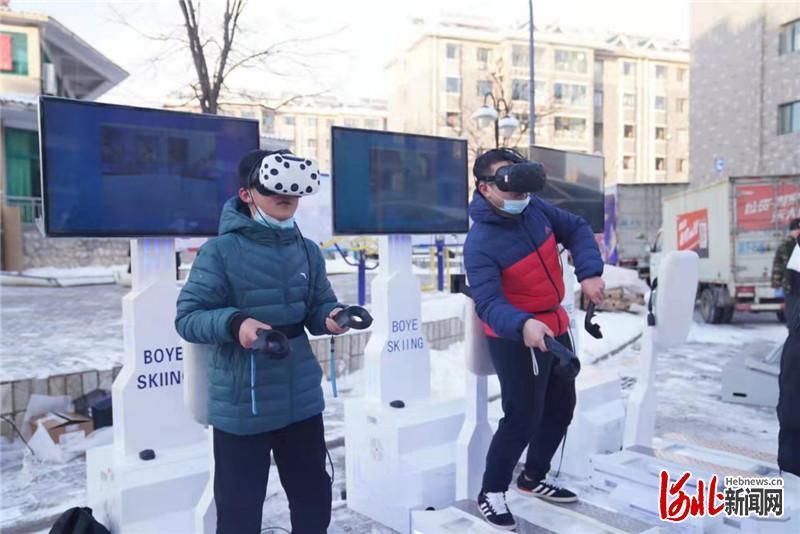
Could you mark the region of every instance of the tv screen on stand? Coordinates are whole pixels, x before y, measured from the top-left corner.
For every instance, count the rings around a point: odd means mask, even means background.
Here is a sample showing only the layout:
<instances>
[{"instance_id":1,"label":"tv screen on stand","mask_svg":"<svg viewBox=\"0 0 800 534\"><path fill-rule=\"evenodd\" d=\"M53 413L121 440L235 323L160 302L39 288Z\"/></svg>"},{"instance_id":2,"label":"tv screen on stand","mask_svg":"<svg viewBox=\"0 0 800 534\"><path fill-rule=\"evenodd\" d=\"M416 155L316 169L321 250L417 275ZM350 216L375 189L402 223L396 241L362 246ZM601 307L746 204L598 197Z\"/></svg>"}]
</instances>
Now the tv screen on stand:
<instances>
[{"instance_id":1,"label":"tv screen on stand","mask_svg":"<svg viewBox=\"0 0 800 534\"><path fill-rule=\"evenodd\" d=\"M465 233L468 229L467 201L468 191L467 164L467 142L463 140L380 131L333 127L332 134L333 231L338 235L439 234Z\"/></svg>"},{"instance_id":2,"label":"tv screen on stand","mask_svg":"<svg viewBox=\"0 0 800 534\"><path fill-rule=\"evenodd\" d=\"M40 100L40 142L45 232L49 237L107 237L212 236L217 234L220 214L224 202L239 191L238 163L242 155L259 147L258 121L218 116L105 104L42 96Z\"/></svg>"}]
</instances>

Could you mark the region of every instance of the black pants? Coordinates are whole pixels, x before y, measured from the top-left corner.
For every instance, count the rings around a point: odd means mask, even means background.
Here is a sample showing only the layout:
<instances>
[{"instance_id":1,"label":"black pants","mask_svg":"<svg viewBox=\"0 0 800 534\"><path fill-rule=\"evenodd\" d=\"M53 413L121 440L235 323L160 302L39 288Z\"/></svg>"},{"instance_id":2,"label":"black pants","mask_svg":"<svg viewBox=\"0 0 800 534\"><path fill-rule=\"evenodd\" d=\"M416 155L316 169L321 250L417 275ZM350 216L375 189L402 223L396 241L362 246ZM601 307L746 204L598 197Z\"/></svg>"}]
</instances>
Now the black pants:
<instances>
[{"instance_id":1,"label":"black pants","mask_svg":"<svg viewBox=\"0 0 800 534\"><path fill-rule=\"evenodd\" d=\"M486 469L483 479L483 490L489 492L506 492L511 481L514 469L524 449L529 446L525 465L525 475L532 480L543 480L550 469L550 462L571 421L576 401L575 381L565 380L553 374L553 357L547 352L536 351L539 372L538 376L534 376L530 349L520 342L489 338L489 350L500 382L504 417L500 420L498 429L493 438L487 454ZM556 339L571 349L571 343L568 335L562 335Z\"/></svg>"},{"instance_id":2,"label":"black pants","mask_svg":"<svg viewBox=\"0 0 800 534\"><path fill-rule=\"evenodd\" d=\"M293 534L311 534L326 533L331 515L331 480L326 470L326 452L322 414L274 431L253 435L239 436L214 429L213 438L215 464L214 492L217 510L217 534L261 534L262 510L265 499L270 465L270 451L274 456L281 482L288 497Z\"/></svg>"},{"instance_id":3,"label":"black pants","mask_svg":"<svg viewBox=\"0 0 800 534\"><path fill-rule=\"evenodd\" d=\"M777 408L777 413L780 427L779 436L778 464L781 470L800 476L800 316L800 298L796 296L786 296L787 325L791 328L782 353L779 380L779 400Z\"/></svg>"}]
</instances>

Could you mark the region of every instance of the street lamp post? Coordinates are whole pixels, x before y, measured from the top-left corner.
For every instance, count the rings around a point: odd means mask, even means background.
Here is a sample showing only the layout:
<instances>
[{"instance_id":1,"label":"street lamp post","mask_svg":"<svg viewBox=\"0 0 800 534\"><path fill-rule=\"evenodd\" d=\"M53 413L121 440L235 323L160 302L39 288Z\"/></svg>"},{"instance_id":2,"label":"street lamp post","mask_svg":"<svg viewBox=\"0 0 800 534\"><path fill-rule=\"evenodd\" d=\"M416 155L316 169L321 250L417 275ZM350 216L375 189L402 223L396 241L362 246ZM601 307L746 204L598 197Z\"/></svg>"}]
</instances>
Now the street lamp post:
<instances>
[{"instance_id":1,"label":"street lamp post","mask_svg":"<svg viewBox=\"0 0 800 534\"><path fill-rule=\"evenodd\" d=\"M529 0L529 67L530 71L529 76L529 143L532 147L535 143L535 86L534 63L534 30L533 7L533 0Z\"/></svg>"},{"instance_id":2,"label":"street lamp post","mask_svg":"<svg viewBox=\"0 0 800 534\"><path fill-rule=\"evenodd\" d=\"M504 99L495 97L491 92L487 92L484 96L483 105L472 114L472 119L476 121L479 128L483 128L494 123L495 145L496 149L500 147L500 133L507 139L518 128L520 124L518 120L510 115L510 108ZM490 98L492 102L491 108L487 102ZM501 112L505 113L501 119L500 116Z\"/></svg>"}]
</instances>

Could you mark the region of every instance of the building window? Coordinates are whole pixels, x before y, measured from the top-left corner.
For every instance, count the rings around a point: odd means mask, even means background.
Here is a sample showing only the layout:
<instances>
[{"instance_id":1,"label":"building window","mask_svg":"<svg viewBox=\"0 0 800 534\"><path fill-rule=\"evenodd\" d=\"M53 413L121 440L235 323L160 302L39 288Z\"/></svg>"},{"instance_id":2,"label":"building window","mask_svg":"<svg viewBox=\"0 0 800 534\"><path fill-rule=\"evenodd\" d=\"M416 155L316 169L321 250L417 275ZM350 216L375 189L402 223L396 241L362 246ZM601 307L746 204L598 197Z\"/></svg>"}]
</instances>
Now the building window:
<instances>
[{"instance_id":1,"label":"building window","mask_svg":"<svg viewBox=\"0 0 800 534\"><path fill-rule=\"evenodd\" d=\"M634 170L635 168L635 164L634 156L624 156L623 159L623 169L628 170Z\"/></svg>"},{"instance_id":2,"label":"building window","mask_svg":"<svg viewBox=\"0 0 800 534\"><path fill-rule=\"evenodd\" d=\"M779 54L783 54L800 51L800 19L799 19L782 26L779 35Z\"/></svg>"},{"instance_id":3,"label":"building window","mask_svg":"<svg viewBox=\"0 0 800 534\"><path fill-rule=\"evenodd\" d=\"M0 32L0 72L21 75L28 75L28 53L27 34L19 33Z\"/></svg>"},{"instance_id":4,"label":"building window","mask_svg":"<svg viewBox=\"0 0 800 534\"><path fill-rule=\"evenodd\" d=\"M655 139L658 140L666 140L666 129L663 127L656 127L655 130Z\"/></svg>"},{"instance_id":5,"label":"building window","mask_svg":"<svg viewBox=\"0 0 800 534\"><path fill-rule=\"evenodd\" d=\"M687 78L688 70L685 68L679 68L678 67L676 76L678 82L685 82Z\"/></svg>"},{"instance_id":6,"label":"building window","mask_svg":"<svg viewBox=\"0 0 800 534\"><path fill-rule=\"evenodd\" d=\"M601 90L596 89L594 92L594 106L597 108L602 108L603 104L603 91Z\"/></svg>"},{"instance_id":7,"label":"building window","mask_svg":"<svg viewBox=\"0 0 800 534\"><path fill-rule=\"evenodd\" d=\"M794 132L800 132L800 101L795 101L795 102L784 104L779 106L779 134L786 134Z\"/></svg>"},{"instance_id":8,"label":"building window","mask_svg":"<svg viewBox=\"0 0 800 534\"><path fill-rule=\"evenodd\" d=\"M308 139L307 142L307 148L310 150L316 150L318 145L317 140L315 139Z\"/></svg>"},{"instance_id":9,"label":"building window","mask_svg":"<svg viewBox=\"0 0 800 534\"><path fill-rule=\"evenodd\" d=\"M657 157L656 159L655 157L655 170L661 172L666 170L665 162L665 158L661 157Z\"/></svg>"},{"instance_id":10,"label":"building window","mask_svg":"<svg viewBox=\"0 0 800 534\"><path fill-rule=\"evenodd\" d=\"M625 93L623 96L623 106L626 108L630 108L632 109L636 107L636 95L631 93Z\"/></svg>"},{"instance_id":11,"label":"building window","mask_svg":"<svg viewBox=\"0 0 800 534\"><path fill-rule=\"evenodd\" d=\"M684 98L678 98L676 101L676 111L680 113L684 113L687 111L688 105L688 99Z\"/></svg>"},{"instance_id":12,"label":"building window","mask_svg":"<svg viewBox=\"0 0 800 534\"><path fill-rule=\"evenodd\" d=\"M460 78L452 77L447 77L446 80L446 93L460 94Z\"/></svg>"},{"instance_id":13,"label":"building window","mask_svg":"<svg viewBox=\"0 0 800 534\"><path fill-rule=\"evenodd\" d=\"M366 119L365 118L364 123L365 128L376 130L376 129L380 129L380 121L377 119Z\"/></svg>"},{"instance_id":14,"label":"building window","mask_svg":"<svg viewBox=\"0 0 800 534\"><path fill-rule=\"evenodd\" d=\"M624 62L623 65L623 70L624 76L635 76L636 72L636 64L631 62Z\"/></svg>"},{"instance_id":15,"label":"building window","mask_svg":"<svg viewBox=\"0 0 800 534\"><path fill-rule=\"evenodd\" d=\"M662 96L656 96L654 102L654 106L656 110L666 110L666 98Z\"/></svg>"},{"instance_id":16,"label":"building window","mask_svg":"<svg viewBox=\"0 0 800 534\"><path fill-rule=\"evenodd\" d=\"M488 93L492 93L493 85L492 81L486 80L479 80L477 83L477 96L482 97Z\"/></svg>"},{"instance_id":17,"label":"building window","mask_svg":"<svg viewBox=\"0 0 800 534\"><path fill-rule=\"evenodd\" d=\"M6 194L11 197L41 197L41 191L38 136L35 131L7 128L0 130L0 135L4 135L6 158L4 172L6 176ZM35 215L33 206L28 202L21 204L22 222L33 222ZM14 204L15 200L9 199L9 204Z\"/></svg>"},{"instance_id":18,"label":"building window","mask_svg":"<svg viewBox=\"0 0 800 534\"><path fill-rule=\"evenodd\" d=\"M586 132L586 119L571 117L557 117L555 119L555 136L562 138L583 138Z\"/></svg>"},{"instance_id":19,"label":"building window","mask_svg":"<svg viewBox=\"0 0 800 534\"><path fill-rule=\"evenodd\" d=\"M587 104L586 91L586 86L582 85L572 84L554 83L554 98L555 102L562 105L577 106L584 106Z\"/></svg>"},{"instance_id":20,"label":"building window","mask_svg":"<svg viewBox=\"0 0 800 534\"><path fill-rule=\"evenodd\" d=\"M678 170L679 173L684 174L688 172L688 163L686 159L680 158L681 159L677 159L676 166Z\"/></svg>"},{"instance_id":21,"label":"building window","mask_svg":"<svg viewBox=\"0 0 800 534\"><path fill-rule=\"evenodd\" d=\"M635 138L635 129L634 125L633 125L628 124L624 125L624 137L627 139L631 139Z\"/></svg>"},{"instance_id":22,"label":"building window","mask_svg":"<svg viewBox=\"0 0 800 534\"><path fill-rule=\"evenodd\" d=\"M512 45L512 65L515 67L524 67L529 66L529 47L521 45Z\"/></svg>"},{"instance_id":23,"label":"building window","mask_svg":"<svg viewBox=\"0 0 800 534\"><path fill-rule=\"evenodd\" d=\"M446 44L446 57L449 59L454 59L458 57L460 50L460 45L454 44Z\"/></svg>"},{"instance_id":24,"label":"building window","mask_svg":"<svg viewBox=\"0 0 800 534\"><path fill-rule=\"evenodd\" d=\"M453 128L461 128L461 114L458 112L447 112L445 118L445 122L448 127Z\"/></svg>"},{"instance_id":25,"label":"building window","mask_svg":"<svg viewBox=\"0 0 800 534\"><path fill-rule=\"evenodd\" d=\"M269 114L264 114L261 121L262 129L265 133L274 133L274 116Z\"/></svg>"},{"instance_id":26,"label":"building window","mask_svg":"<svg viewBox=\"0 0 800 534\"><path fill-rule=\"evenodd\" d=\"M310 127L316 128L318 123L317 118L312 118L314 117L310 118L307 118L306 121L307 126Z\"/></svg>"},{"instance_id":27,"label":"building window","mask_svg":"<svg viewBox=\"0 0 800 534\"><path fill-rule=\"evenodd\" d=\"M489 63L491 50L488 48L479 47L477 50L476 54L478 62L484 65Z\"/></svg>"},{"instance_id":28,"label":"building window","mask_svg":"<svg viewBox=\"0 0 800 534\"><path fill-rule=\"evenodd\" d=\"M587 60L586 53L582 52L557 49L555 51L555 68L557 71L568 72L583 73L587 72Z\"/></svg>"},{"instance_id":29,"label":"building window","mask_svg":"<svg viewBox=\"0 0 800 534\"><path fill-rule=\"evenodd\" d=\"M291 116L288 116L284 117L284 123L288 126L294 126L295 124L295 118Z\"/></svg>"},{"instance_id":30,"label":"building window","mask_svg":"<svg viewBox=\"0 0 800 534\"><path fill-rule=\"evenodd\" d=\"M248 119L255 119L257 114L253 111L242 111L240 115L241 115L241 118Z\"/></svg>"},{"instance_id":31,"label":"building window","mask_svg":"<svg viewBox=\"0 0 800 534\"><path fill-rule=\"evenodd\" d=\"M662 79L662 80L666 79L667 75L667 67L663 65L656 65L655 68L655 75L656 79Z\"/></svg>"},{"instance_id":32,"label":"building window","mask_svg":"<svg viewBox=\"0 0 800 534\"><path fill-rule=\"evenodd\" d=\"M529 101L529 81L522 79L512 79L512 100Z\"/></svg>"}]
</instances>

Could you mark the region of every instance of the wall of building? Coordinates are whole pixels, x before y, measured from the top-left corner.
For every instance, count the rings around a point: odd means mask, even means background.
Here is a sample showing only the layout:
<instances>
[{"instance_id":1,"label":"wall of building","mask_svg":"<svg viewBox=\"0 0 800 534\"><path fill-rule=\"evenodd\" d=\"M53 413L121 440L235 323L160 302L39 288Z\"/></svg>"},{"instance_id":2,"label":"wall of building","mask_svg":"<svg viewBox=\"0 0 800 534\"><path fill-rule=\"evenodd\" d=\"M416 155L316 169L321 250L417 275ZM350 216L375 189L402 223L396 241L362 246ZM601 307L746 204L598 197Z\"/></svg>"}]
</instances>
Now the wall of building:
<instances>
[{"instance_id":1,"label":"wall of building","mask_svg":"<svg viewBox=\"0 0 800 534\"><path fill-rule=\"evenodd\" d=\"M24 269L44 267L72 268L77 267L123 265L128 264L129 239L96 239L44 238L34 225L28 223L23 230Z\"/></svg>"},{"instance_id":2,"label":"wall of building","mask_svg":"<svg viewBox=\"0 0 800 534\"><path fill-rule=\"evenodd\" d=\"M602 46L591 44L591 39L563 34L537 35L535 63L536 75L536 144L562 149L591 153L601 151L606 158L607 182L686 182L688 178L688 66L686 50L671 49L664 52L635 45L614 46L604 41ZM389 125L402 131L467 138L473 155L494 145L493 128L478 129L470 117L484 102L477 90L478 81L500 76L501 86L494 80L493 94L505 97L514 115L527 126L529 109L527 89L515 96L514 80L526 85L529 78L528 42L516 34L510 36L497 33L494 41L485 37L486 32L443 32L426 34L393 61L386 69L390 78ZM556 101L556 83L584 87L586 97L582 102ZM587 67L577 72L557 66L557 51L579 53ZM586 128L580 133L556 132L556 118L582 121ZM526 151L529 134L520 128L506 144ZM461 80L461 93L447 93L445 86L448 76ZM492 58L487 66L477 60L478 47L490 48ZM635 76L622 76L623 60L636 66ZM634 124L636 134L633 140L623 138L624 124ZM636 169L622 171L624 155L633 156ZM666 110L653 110L655 95L666 98ZM625 93L634 94L635 108L626 108L623 103ZM666 68L666 76L662 79L655 76L656 64ZM655 127L664 128L664 140L655 140ZM603 61L604 73L595 73L594 60ZM447 45L458 47L459 54L448 58ZM656 157L663 158L664 171L656 171ZM595 87L603 93L602 102L595 103ZM447 125L448 112L457 126ZM603 134L595 139L595 123ZM684 100L682 112L677 110L678 100ZM683 80L678 80L679 69L684 69ZM468 37L483 35L481 39Z\"/></svg>"},{"instance_id":3,"label":"wall of building","mask_svg":"<svg viewBox=\"0 0 800 534\"><path fill-rule=\"evenodd\" d=\"M800 18L800 3L772 1L713 3L692 0L691 9L691 108L690 112L691 134L691 183L706 183L732 175L800 174L800 133L779 135L777 110L780 103L800 100L800 52L778 55L778 35L781 24ZM719 159L725 167L718 171L714 163Z\"/></svg>"},{"instance_id":4,"label":"wall of building","mask_svg":"<svg viewBox=\"0 0 800 534\"><path fill-rule=\"evenodd\" d=\"M0 93L13 94L39 94L41 91L41 64L40 33L38 28L25 26L0 24L0 32L22 33L27 35L28 71L27 75L0 73Z\"/></svg>"}]
</instances>

